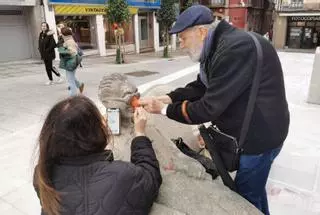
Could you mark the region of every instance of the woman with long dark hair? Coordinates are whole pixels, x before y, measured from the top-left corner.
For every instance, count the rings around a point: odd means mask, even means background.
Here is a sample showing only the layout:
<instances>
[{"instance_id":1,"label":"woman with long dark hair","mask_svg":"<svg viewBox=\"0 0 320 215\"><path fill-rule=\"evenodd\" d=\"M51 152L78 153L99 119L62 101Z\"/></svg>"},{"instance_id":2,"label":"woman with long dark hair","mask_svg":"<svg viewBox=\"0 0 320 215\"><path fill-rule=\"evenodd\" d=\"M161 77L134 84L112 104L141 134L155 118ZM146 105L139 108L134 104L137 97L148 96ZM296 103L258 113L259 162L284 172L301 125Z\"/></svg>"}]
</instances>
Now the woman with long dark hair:
<instances>
[{"instance_id":1,"label":"woman with long dark hair","mask_svg":"<svg viewBox=\"0 0 320 215\"><path fill-rule=\"evenodd\" d=\"M40 200L42 208L42 214L51 215L92 214L96 215L133 214L148 214L151 207L158 193L162 180L157 159L150 140L144 135L146 123L146 112L140 107L135 112L134 117L136 137L131 142L131 163L120 161L114 161L112 151L104 149L112 139L105 120L91 100L81 96L75 96L64 100L56 104L50 111L43 125L39 138L39 157L34 176L34 186Z\"/></svg>"},{"instance_id":2,"label":"woman with long dark hair","mask_svg":"<svg viewBox=\"0 0 320 215\"><path fill-rule=\"evenodd\" d=\"M54 32L49 29L49 27L48 23L44 22L41 25L41 32L39 36L38 44L38 48L41 56L41 58L44 62L47 74L49 81L45 84L49 85L53 84L53 82L52 71L58 78L59 76L58 82L62 82L61 76L59 72L53 66L53 61L55 58L55 52L56 44L55 40L53 36Z\"/></svg>"}]
</instances>

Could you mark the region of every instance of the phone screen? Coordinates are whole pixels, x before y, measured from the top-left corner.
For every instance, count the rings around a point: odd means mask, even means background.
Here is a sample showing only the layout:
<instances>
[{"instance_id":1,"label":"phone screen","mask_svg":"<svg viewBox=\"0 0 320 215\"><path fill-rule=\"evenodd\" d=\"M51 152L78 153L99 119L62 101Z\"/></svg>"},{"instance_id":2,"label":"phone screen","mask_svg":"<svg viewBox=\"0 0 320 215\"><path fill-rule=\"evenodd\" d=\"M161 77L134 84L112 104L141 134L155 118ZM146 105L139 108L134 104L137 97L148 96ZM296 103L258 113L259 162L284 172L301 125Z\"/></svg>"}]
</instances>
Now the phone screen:
<instances>
[{"instance_id":1,"label":"phone screen","mask_svg":"<svg viewBox=\"0 0 320 215\"><path fill-rule=\"evenodd\" d=\"M107 117L108 125L112 133L112 134L117 135L121 134L120 133L120 112L119 108L108 108L107 111Z\"/></svg>"}]
</instances>

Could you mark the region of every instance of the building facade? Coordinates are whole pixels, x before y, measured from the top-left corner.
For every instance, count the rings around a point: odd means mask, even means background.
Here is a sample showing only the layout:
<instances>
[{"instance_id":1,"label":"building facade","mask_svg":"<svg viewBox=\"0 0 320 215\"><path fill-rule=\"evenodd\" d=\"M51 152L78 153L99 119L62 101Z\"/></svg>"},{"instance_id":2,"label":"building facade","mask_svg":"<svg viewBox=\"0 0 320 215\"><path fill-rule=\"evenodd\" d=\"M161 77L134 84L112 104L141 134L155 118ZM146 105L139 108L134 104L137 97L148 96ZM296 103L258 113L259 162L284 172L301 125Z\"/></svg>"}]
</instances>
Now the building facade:
<instances>
[{"instance_id":1,"label":"building facade","mask_svg":"<svg viewBox=\"0 0 320 215\"><path fill-rule=\"evenodd\" d=\"M276 11L276 17L274 27L274 46L277 48L305 49L314 49L320 45L319 41L320 33L320 0L278 0Z\"/></svg>"},{"instance_id":2,"label":"building facade","mask_svg":"<svg viewBox=\"0 0 320 215\"><path fill-rule=\"evenodd\" d=\"M213 9L214 15L221 19L225 19L231 23L238 28L263 34L270 31L272 28L272 21L273 8L274 4L270 1L266 0L199 0L199 3Z\"/></svg>"},{"instance_id":3,"label":"building facade","mask_svg":"<svg viewBox=\"0 0 320 215\"><path fill-rule=\"evenodd\" d=\"M75 39L79 45L85 52L105 56L109 49L115 50L115 43L114 30L106 18L106 0L0 0L0 39L3 52L0 53L0 62L15 61L30 59L40 59L38 48L38 39L42 22L47 22L51 30L55 31L55 38L57 41L57 24L63 23L72 28ZM134 52L138 53L146 51L157 51L161 50L161 34L158 23L156 19L156 12L160 7L160 0L128 0L129 8L131 15L131 21L124 27L125 31L125 46L127 52Z\"/></svg>"},{"instance_id":4,"label":"building facade","mask_svg":"<svg viewBox=\"0 0 320 215\"><path fill-rule=\"evenodd\" d=\"M0 62L15 61L39 57L38 48L38 42L39 30L41 23L41 17L43 17L43 12L40 3L35 0L0 0L0 39L1 43Z\"/></svg>"},{"instance_id":5,"label":"building facade","mask_svg":"<svg viewBox=\"0 0 320 215\"><path fill-rule=\"evenodd\" d=\"M60 23L63 23L72 28L75 39L83 50L96 50L102 56L106 56L106 49L113 49L116 47L113 27L111 23L110 24L105 16L106 0L47 0L45 7L45 11L46 19L50 26L55 26ZM129 10L131 14L131 21L124 26L125 34L125 41L126 51L139 53L146 50L158 50L160 46L159 43L159 26L156 20L155 14L156 10L160 8L160 0L148 1L128 0Z\"/></svg>"}]
</instances>

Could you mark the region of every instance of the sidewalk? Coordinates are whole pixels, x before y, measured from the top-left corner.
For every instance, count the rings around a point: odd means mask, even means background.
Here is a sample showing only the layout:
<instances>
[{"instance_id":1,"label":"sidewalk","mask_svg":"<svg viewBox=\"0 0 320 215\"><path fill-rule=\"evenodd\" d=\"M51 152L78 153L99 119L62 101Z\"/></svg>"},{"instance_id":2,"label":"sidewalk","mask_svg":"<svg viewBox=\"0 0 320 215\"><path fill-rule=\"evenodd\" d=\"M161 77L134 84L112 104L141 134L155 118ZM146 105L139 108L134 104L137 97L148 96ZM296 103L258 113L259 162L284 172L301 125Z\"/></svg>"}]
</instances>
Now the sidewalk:
<instances>
[{"instance_id":1,"label":"sidewalk","mask_svg":"<svg viewBox=\"0 0 320 215\"><path fill-rule=\"evenodd\" d=\"M312 70L314 54L296 53L289 53L281 52L280 56L284 72L287 98L289 103L290 115L291 120L290 125L289 134L286 140L282 151L276 160L271 171L268 189L269 202L272 214L280 215L284 214L295 215L320 215L320 121L320 105L314 105L306 103Z\"/></svg>"},{"instance_id":2,"label":"sidewalk","mask_svg":"<svg viewBox=\"0 0 320 215\"><path fill-rule=\"evenodd\" d=\"M119 67L124 67L129 65L127 64L137 64L143 62L147 63L159 61L163 60L164 61L171 61L182 58L188 58L183 52L179 51L172 52L170 58L162 58L162 52L154 52L139 54L129 54L125 55L125 59L126 63L124 64L116 64L114 55L107 56L105 57L101 57L97 55L93 55L85 56L82 63L84 68L89 68L94 65L95 66L104 66L109 65ZM33 75L36 73L45 73L44 68L44 63L40 60L35 60L29 59L31 60L27 60L11 62L0 63L0 79L14 77L29 75ZM57 69L59 66L59 61L54 61L54 65ZM39 67L40 64L43 67Z\"/></svg>"}]
</instances>

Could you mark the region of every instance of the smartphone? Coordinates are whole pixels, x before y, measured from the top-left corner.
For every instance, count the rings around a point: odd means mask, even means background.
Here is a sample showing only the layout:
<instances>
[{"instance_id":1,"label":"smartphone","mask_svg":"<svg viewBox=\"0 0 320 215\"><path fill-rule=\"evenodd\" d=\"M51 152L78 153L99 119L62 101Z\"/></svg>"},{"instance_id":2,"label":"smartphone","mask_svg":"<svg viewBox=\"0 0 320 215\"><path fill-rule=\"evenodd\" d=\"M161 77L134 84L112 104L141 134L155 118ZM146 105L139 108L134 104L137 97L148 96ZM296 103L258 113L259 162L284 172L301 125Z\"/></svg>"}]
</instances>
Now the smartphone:
<instances>
[{"instance_id":1,"label":"smartphone","mask_svg":"<svg viewBox=\"0 0 320 215\"><path fill-rule=\"evenodd\" d=\"M107 113L107 117L108 125L113 135L120 135L120 109L118 108L107 108L106 113Z\"/></svg>"}]
</instances>

